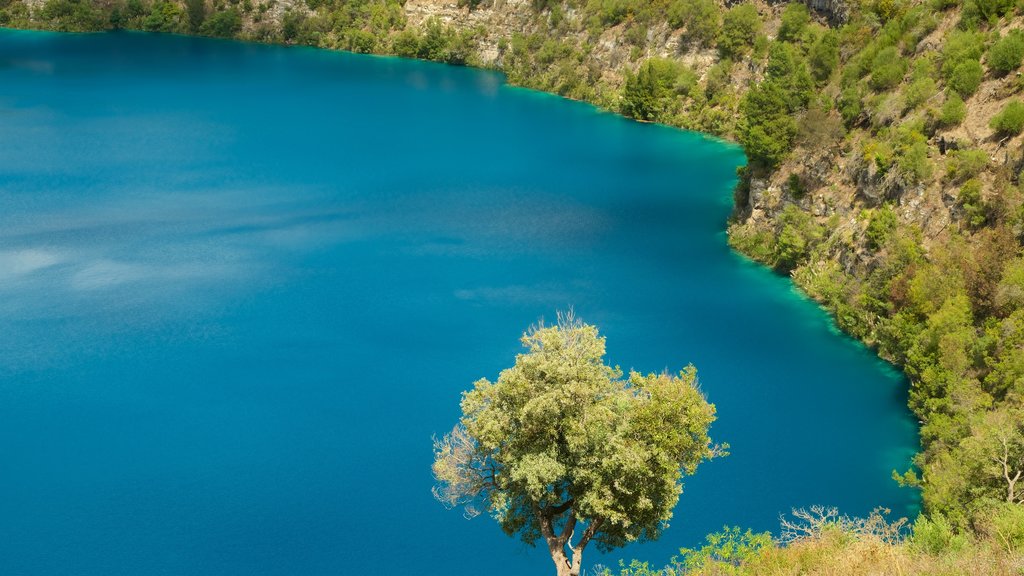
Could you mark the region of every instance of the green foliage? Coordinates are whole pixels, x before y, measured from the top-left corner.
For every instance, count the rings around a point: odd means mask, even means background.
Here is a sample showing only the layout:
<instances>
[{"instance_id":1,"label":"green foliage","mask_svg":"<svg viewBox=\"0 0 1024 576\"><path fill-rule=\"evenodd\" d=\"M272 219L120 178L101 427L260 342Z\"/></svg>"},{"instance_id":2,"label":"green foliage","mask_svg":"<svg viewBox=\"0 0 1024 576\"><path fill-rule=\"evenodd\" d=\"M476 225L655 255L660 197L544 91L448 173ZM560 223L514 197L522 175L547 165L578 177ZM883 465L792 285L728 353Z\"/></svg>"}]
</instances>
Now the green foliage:
<instances>
[{"instance_id":1,"label":"green foliage","mask_svg":"<svg viewBox=\"0 0 1024 576\"><path fill-rule=\"evenodd\" d=\"M1012 100L1003 107L1001 111L990 119L990 127L1002 135L1018 135L1024 128L1024 103L1020 100Z\"/></svg>"},{"instance_id":2,"label":"green foliage","mask_svg":"<svg viewBox=\"0 0 1024 576\"><path fill-rule=\"evenodd\" d=\"M784 208L780 219L781 229L776 241L775 266L781 270L787 271L795 268L806 260L810 255L811 251L821 240L824 236L824 228L816 222L811 215L793 205L788 205Z\"/></svg>"},{"instance_id":3,"label":"green foliage","mask_svg":"<svg viewBox=\"0 0 1024 576\"><path fill-rule=\"evenodd\" d=\"M986 60L990 68L1003 75L1018 69L1024 59L1024 34L1019 30L1014 30L992 44L988 52Z\"/></svg>"},{"instance_id":4,"label":"green foliage","mask_svg":"<svg viewBox=\"0 0 1024 576\"><path fill-rule=\"evenodd\" d=\"M886 244L896 230L898 223L896 213L887 205L872 212L866 231L867 243L869 248L873 250L877 250Z\"/></svg>"},{"instance_id":5,"label":"green foliage","mask_svg":"<svg viewBox=\"0 0 1024 576\"><path fill-rule=\"evenodd\" d=\"M200 33L210 36L228 38L233 37L241 30L242 26L241 16L237 9L232 8L223 11L214 13L205 20L200 28Z\"/></svg>"},{"instance_id":6,"label":"green foliage","mask_svg":"<svg viewBox=\"0 0 1024 576\"><path fill-rule=\"evenodd\" d=\"M851 125L860 118L863 112L863 99L859 88L855 84L843 90L839 99L839 111L844 121L847 125Z\"/></svg>"},{"instance_id":7,"label":"green foliage","mask_svg":"<svg viewBox=\"0 0 1024 576\"><path fill-rule=\"evenodd\" d=\"M106 23L106 19L90 0L47 0L39 11L38 16L44 26L48 29L59 31L92 31L102 29Z\"/></svg>"},{"instance_id":8,"label":"green foliage","mask_svg":"<svg viewBox=\"0 0 1024 576\"><path fill-rule=\"evenodd\" d=\"M965 98L971 95L977 90L983 76L983 70L981 66L977 61L970 60L958 63L952 70L947 80L950 87L960 95Z\"/></svg>"},{"instance_id":9,"label":"green foliage","mask_svg":"<svg viewBox=\"0 0 1024 576\"><path fill-rule=\"evenodd\" d=\"M1008 315L1015 310L1024 310L1024 257L1018 257L1006 263L997 289L996 304L1002 311L1004 315Z\"/></svg>"},{"instance_id":10,"label":"green foliage","mask_svg":"<svg viewBox=\"0 0 1024 576\"><path fill-rule=\"evenodd\" d=\"M920 515L913 526L912 536L910 540L911 546L922 553L936 555L951 552L956 552L964 548L968 542L967 536L958 533L946 518L939 513L930 517Z\"/></svg>"},{"instance_id":11,"label":"green foliage","mask_svg":"<svg viewBox=\"0 0 1024 576\"><path fill-rule=\"evenodd\" d=\"M684 28L686 39L698 45L707 46L711 45L719 33L721 16L719 5L712 0L673 0L669 5L667 14L668 22L675 28Z\"/></svg>"},{"instance_id":12,"label":"green foliage","mask_svg":"<svg viewBox=\"0 0 1024 576\"><path fill-rule=\"evenodd\" d=\"M870 78L869 82L872 88L877 91L884 91L892 89L902 81L907 69L907 64L895 47L887 47L878 52L872 62Z\"/></svg>"},{"instance_id":13,"label":"green foliage","mask_svg":"<svg viewBox=\"0 0 1024 576\"><path fill-rule=\"evenodd\" d=\"M770 532L754 533L749 529L744 532L738 527L725 526L721 532L713 533L706 536L706 544L697 549L681 548L679 557L674 557L671 562L676 568L676 574L682 574L711 569L718 575L740 574L739 568L746 559L755 557L760 551L772 548L774 544Z\"/></svg>"},{"instance_id":14,"label":"green foliage","mask_svg":"<svg viewBox=\"0 0 1024 576\"><path fill-rule=\"evenodd\" d=\"M958 195L958 203L964 211L965 219L968 225L974 229L985 223L986 217L986 208L982 200L981 191L981 184L979 180L972 178L963 184Z\"/></svg>"},{"instance_id":15,"label":"green foliage","mask_svg":"<svg viewBox=\"0 0 1024 576\"><path fill-rule=\"evenodd\" d=\"M965 98L975 92L984 74L979 61L983 53L984 41L980 34L968 32L954 32L948 36L942 52L942 65L941 72L949 87Z\"/></svg>"},{"instance_id":16,"label":"green foliage","mask_svg":"<svg viewBox=\"0 0 1024 576\"><path fill-rule=\"evenodd\" d=\"M910 111L915 109L931 99L937 92L937 86L935 81L931 78L926 76L916 79L907 86L904 91L904 100L905 98L904 110Z\"/></svg>"},{"instance_id":17,"label":"green foliage","mask_svg":"<svg viewBox=\"0 0 1024 576\"><path fill-rule=\"evenodd\" d=\"M595 15L595 25L601 28L605 28L617 25L632 15L635 4L629 0L590 0L587 8L589 12Z\"/></svg>"},{"instance_id":18,"label":"green foliage","mask_svg":"<svg viewBox=\"0 0 1024 576\"><path fill-rule=\"evenodd\" d=\"M156 32L172 32L181 33L187 31L187 26L184 16L184 11L176 4L172 2L163 0L158 0L153 3L149 12L144 21L143 26L145 30Z\"/></svg>"},{"instance_id":19,"label":"green foliage","mask_svg":"<svg viewBox=\"0 0 1024 576\"><path fill-rule=\"evenodd\" d=\"M927 180L933 173L933 166L928 156L928 147L927 140L921 132L921 126L911 121L900 126L897 132L897 144L895 161L902 174L909 180L916 183Z\"/></svg>"},{"instance_id":20,"label":"green foliage","mask_svg":"<svg viewBox=\"0 0 1024 576\"><path fill-rule=\"evenodd\" d=\"M791 95L776 82L768 80L752 88L743 99L741 106L746 124L740 130L740 139L749 158L754 162L771 167L777 165L790 151L796 134L797 128L790 106Z\"/></svg>"},{"instance_id":21,"label":"green foliage","mask_svg":"<svg viewBox=\"0 0 1024 576\"><path fill-rule=\"evenodd\" d=\"M517 535L529 545L541 537L570 539L585 530L575 530L578 521L589 527L576 543L571 543L577 573L583 547L592 539L605 549L658 537L679 498L683 474L693 474L701 462L718 454L708 436L708 428L715 419L715 408L700 394L692 365L676 376L632 373L624 380L621 371L604 363L605 341L596 328L561 314L557 325L533 327L521 337L525 352L517 355L514 366L501 372L496 383L482 378L462 397L462 417L451 433L435 441L435 496L448 506L480 504L489 511L508 535ZM551 548L555 561L566 561L562 545ZM618 488L628 482L629 491Z\"/></svg>"},{"instance_id":22,"label":"green foliage","mask_svg":"<svg viewBox=\"0 0 1024 576\"><path fill-rule=\"evenodd\" d=\"M838 36L830 30L823 33L811 47L808 56L810 70L815 80L820 84L828 80L839 65L840 57Z\"/></svg>"},{"instance_id":23,"label":"green foliage","mask_svg":"<svg viewBox=\"0 0 1024 576\"><path fill-rule=\"evenodd\" d=\"M188 18L190 32L198 32L206 17L206 11L205 0L187 0L185 1Z\"/></svg>"},{"instance_id":24,"label":"green foliage","mask_svg":"<svg viewBox=\"0 0 1024 576\"><path fill-rule=\"evenodd\" d=\"M753 4L741 3L730 8L724 13L722 25L718 40L718 48L725 57L740 57L753 47L761 27L761 20L756 8Z\"/></svg>"},{"instance_id":25,"label":"green foliage","mask_svg":"<svg viewBox=\"0 0 1024 576\"><path fill-rule=\"evenodd\" d=\"M693 86L696 77L684 74L684 68L673 60L658 58L651 58L642 63L636 75L627 70L621 105L621 111L624 115L641 120L656 121L662 119L675 95L674 88L678 84Z\"/></svg>"},{"instance_id":26,"label":"green foliage","mask_svg":"<svg viewBox=\"0 0 1024 576\"><path fill-rule=\"evenodd\" d=\"M778 40L786 42L799 42L802 38L805 30L810 20L810 15L806 6L802 3L795 2L786 5L781 16L781 23L777 36Z\"/></svg>"},{"instance_id":27,"label":"green foliage","mask_svg":"<svg viewBox=\"0 0 1024 576\"><path fill-rule=\"evenodd\" d=\"M941 108L939 119L940 123L945 127L953 127L957 126L962 122L966 115L966 105L961 97L954 92L948 94Z\"/></svg>"},{"instance_id":28,"label":"green foliage","mask_svg":"<svg viewBox=\"0 0 1024 576\"><path fill-rule=\"evenodd\" d=\"M981 173L988 165L989 159L987 153L982 150L976 150L967 149L950 152L947 167L947 175L953 182L961 182L974 177Z\"/></svg>"},{"instance_id":29,"label":"green foliage","mask_svg":"<svg viewBox=\"0 0 1024 576\"><path fill-rule=\"evenodd\" d=\"M983 24L994 23L1001 17L1008 13L1016 4L1015 0L964 0L961 26L968 29L974 29Z\"/></svg>"}]
</instances>

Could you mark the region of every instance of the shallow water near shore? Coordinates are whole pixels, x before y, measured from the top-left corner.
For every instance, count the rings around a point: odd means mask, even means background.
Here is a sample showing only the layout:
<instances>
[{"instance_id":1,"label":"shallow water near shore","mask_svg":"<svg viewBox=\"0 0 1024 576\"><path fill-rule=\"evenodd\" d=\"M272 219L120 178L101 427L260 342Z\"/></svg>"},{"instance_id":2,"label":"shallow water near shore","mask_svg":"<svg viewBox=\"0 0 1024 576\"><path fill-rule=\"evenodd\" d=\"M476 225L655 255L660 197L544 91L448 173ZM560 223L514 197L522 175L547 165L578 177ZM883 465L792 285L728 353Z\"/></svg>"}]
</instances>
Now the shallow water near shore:
<instances>
[{"instance_id":1,"label":"shallow water near shore","mask_svg":"<svg viewBox=\"0 0 1024 576\"><path fill-rule=\"evenodd\" d=\"M588 549L585 566L637 557L659 564L726 524L772 531L789 508L827 503L855 516L885 505L896 517L916 515L917 494L894 485L889 472L907 469L918 439L901 375L857 343L835 332L827 315L781 278L729 251L723 234L741 150L699 135L630 121L581 104L506 86L497 73L389 58L139 33L72 35L0 30L0 426L0 574L137 575L550 574L547 552L506 537L486 515L469 521L431 499L431 439L456 423L460 391L512 364L524 328L569 307L608 336L609 361L641 372L697 366L703 390L720 411L712 436L731 445L731 456L705 464L686 484L670 528L660 540L604 555Z\"/></svg>"}]
</instances>

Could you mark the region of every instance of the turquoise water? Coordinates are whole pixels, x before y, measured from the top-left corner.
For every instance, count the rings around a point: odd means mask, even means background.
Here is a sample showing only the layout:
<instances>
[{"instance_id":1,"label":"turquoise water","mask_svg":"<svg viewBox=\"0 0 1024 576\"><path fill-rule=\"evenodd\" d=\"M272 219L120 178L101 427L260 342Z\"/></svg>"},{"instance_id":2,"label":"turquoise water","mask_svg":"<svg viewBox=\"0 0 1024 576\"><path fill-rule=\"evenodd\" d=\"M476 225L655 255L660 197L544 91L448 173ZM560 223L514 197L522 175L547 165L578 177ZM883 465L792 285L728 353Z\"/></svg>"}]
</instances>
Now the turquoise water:
<instances>
[{"instance_id":1,"label":"turquoise water","mask_svg":"<svg viewBox=\"0 0 1024 576\"><path fill-rule=\"evenodd\" d=\"M857 515L885 505L901 516L916 512L916 495L893 484L889 471L906 468L917 441L900 376L862 347L833 331L826 315L782 279L728 251L724 231L740 150L696 135L627 121L585 105L506 86L498 74L419 62L168 36L133 34L64 35L0 31L0 531L0 572L9 575L107 575L550 574L547 553L508 538L486 516L469 521L431 500L431 438L456 422L460 391L511 364L523 328L570 306L607 335L610 361L645 372L696 364L706 393L720 411L712 436L732 445L732 456L704 465L687 486L664 539L605 557L590 549L585 565L636 556L659 562L725 524L773 530L779 514L795 506L830 504Z\"/></svg>"}]
</instances>

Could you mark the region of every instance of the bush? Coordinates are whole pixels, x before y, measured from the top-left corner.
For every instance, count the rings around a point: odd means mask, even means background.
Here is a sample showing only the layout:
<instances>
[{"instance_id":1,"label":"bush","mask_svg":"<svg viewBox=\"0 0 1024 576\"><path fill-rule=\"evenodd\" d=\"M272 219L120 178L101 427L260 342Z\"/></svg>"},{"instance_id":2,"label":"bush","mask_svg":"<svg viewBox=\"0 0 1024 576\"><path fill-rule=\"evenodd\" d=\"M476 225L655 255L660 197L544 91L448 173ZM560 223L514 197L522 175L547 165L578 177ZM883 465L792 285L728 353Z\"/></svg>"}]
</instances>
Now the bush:
<instances>
[{"instance_id":1,"label":"bush","mask_svg":"<svg viewBox=\"0 0 1024 576\"><path fill-rule=\"evenodd\" d=\"M905 100L904 105L905 111L913 110L933 97L937 91L937 87L935 81L929 77L923 77L913 81L907 86L904 92L904 96Z\"/></svg>"},{"instance_id":2,"label":"bush","mask_svg":"<svg viewBox=\"0 0 1024 576\"><path fill-rule=\"evenodd\" d=\"M1019 100L1013 100L1004 106L1000 112L991 119L990 126L1000 134L1005 135L1018 135L1024 128L1024 103Z\"/></svg>"},{"instance_id":3,"label":"bush","mask_svg":"<svg viewBox=\"0 0 1024 576\"><path fill-rule=\"evenodd\" d=\"M884 91L892 89L901 82L908 66L895 47L889 47L879 51L872 61L870 83L871 87L877 91Z\"/></svg>"},{"instance_id":4,"label":"bush","mask_svg":"<svg viewBox=\"0 0 1024 576\"><path fill-rule=\"evenodd\" d=\"M971 95L977 90L983 76L983 70L979 62L975 60L965 60L957 64L951 72L947 80L950 87L963 97L965 98Z\"/></svg>"},{"instance_id":5,"label":"bush","mask_svg":"<svg viewBox=\"0 0 1024 576\"><path fill-rule=\"evenodd\" d=\"M712 0L674 0L669 6L667 15L669 24L675 28L685 28L685 37L690 41L705 46L710 45L718 34L720 27L720 7Z\"/></svg>"},{"instance_id":6,"label":"bush","mask_svg":"<svg viewBox=\"0 0 1024 576\"><path fill-rule=\"evenodd\" d=\"M951 127L958 126L963 120L966 114L966 106L962 98L957 93L949 93L941 107L939 120L942 125L946 127Z\"/></svg>"},{"instance_id":7,"label":"bush","mask_svg":"<svg viewBox=\"0 0 1024 576\"><path fill-rule=\"evenodd\" d=\"M1024 58L1024 34L1018 30L1014 30L994 43L990 48L986 59L989 67L1002 76L1019 68Z\"/></svg>"},{"instance_id":8,"label":"bush","mask_svg":"<svg viewBox=\"0 0 1024 576\"><path fill-rule=\"evenodd\" d=\"M981 193L982 190L980 181L972 178L963 185L958 195L958 204L963 208L965 221L972 228L976 228L984 224L986 220L986 212Z\"/></svg>"},{"instance_id":9,"label":"bush","mask_svg":"<svg viewBox=\"0 0 1024 576\"><path fill-rule=\"evenodd\" d=\"M947 174L951 180L958 182L963 181L976 176L982 172L988 165L988 154L981 150L959 150L950 153L950 158L947 168Z\"/></svg>"},{"instance_id":10,"label":"bush","mask_svg":"<svg viewBox=\"0 0 1024 576\"><path fill-rule=\"evenodd\" d=\"M661 118L674 94L672 89L681 79L685 83L680 67L676 62L667 59L653 58L644 62L635 75L627 70L622 100L621 111L624 115L641 120L656 121Z\"/></svg>"},{"instance_id":11,"label":"bush","mask_svg":"<svg viewBox=\"0 0 1024 576\"><path fill-rule=\"evenodd\" d=\"M889 239L896 228L898 223L896 214L889 205L873 211L866 230L867 245L870 249L877 250L883 246Z\"/></svg>"},{"instance_id":12,"label":"bush","mask_svg":"<svg viewBox=\"0 0 1024 576\"><path fill-rule=\"evenodd\" d=\"M808 54L808 61L810 66L810 70L814 78L819 84L828 80L839 64L839 43L837 35L830 30L826 32L812 45Z\"/></svg>"},{"instance_id":13,"label":"bush","mask_svg":"<svg viewBox=\"0 0 1024 576\"><path fill-rule=\"evenodd\" d=\"M844 121L848 125L852 125L855 121L859 119L863 111L863 105L862 96L859 89L854 85L843 90L839 97L838 107Z\"/></svg>"},{"instance_id":14,"label":"bush","mask_svg":"<svg viewBox=\"0 0 1024 576\"><path fill-rule=\"evenodd\" d=\"M929 554L936 555L948 552L959 552L968 542L966 537L956 533L947 519L941 515L933 515L930 519L921 514L914 524L910 544L913 549Z\"/></svg>"},{"instance_id":15,"label":"bush","mask_svg":"<svg viewBox=\"0 0 1024 576\"><path fill-rule=\"evenodd\" d=\"M392 51L395 55L407 58L413 58L417 57L419 50L420 38L418 33L414 28L409 28L395 35L392 41Z\"/></svg>"},{"instance_id":16,"label":"bush","mask_svg":"<svg viewBox=\"0 0 1024 576\"><path fill-rule=\"evenodd\" d=\"M588 9L592 12L596 14L597 23L599 27L608 27L615 26L628 18L632 13L634 5L630 0L591 0Z\"/></svg>"},{"instance_id":17,"label":"bush","mask_svg":"<svg viewBox=\"0 0 1024 576\"><path fill-rule=\"evenodd\" d=\"M787 204L779 219L782 226L777 239L775 267L785 271L792 270L805 261L814 247L822 238L824 234L824 227L813 220L811 215L791 204Z\"/></svg>"},{"instance_id":18,"label":"bush","mask_svg":"<svg viewBox=\"0 0 1024 576\"><path fill-rule=\"evenodd\" d=\"M734 6L726 11L723 17L722 29L719 35L719 49L726 57L742 55L753 46L761 27L760 17L756 9L752 4L745 3Z\"/></svg>"},{"instance_id":19,"label":"bush","mask_svg":"<svg viewBox=\"0 0 1024 576\"><path fill-rule=\"evenodd\" d=\"M806 27L810 20L810 16L807 7L801 3L789 3L784 9L781 16L781 24L777 36L779 41L796 42L800 41Z\"/></svg>"},{"instance_id":20,"label":"bush","mask_svg":"<svg viewBox=\"0 0 1024 576\"><path fill-rule=\"evenodd\" d=\"M184 12L180 7L173 3L168 1L158 1L153 4L149 13L146 17L143 23L143 28L148 31L159 32L185 32L187 27L184 21Z\"/></svg>"},{"instance_id":21,"label":"bush","mask_svg":"<svg viewBox=\"0 0 1024 576\"><path fill-rule=\"evenodd\" d=\"M241 31L242 25L241 16L237 9L231 8L224 11L215 13L206 19L200 27L199 31L203 35L226 38L232 38Z\"/></svg>"},{"instance_id":22,"label":"bush","mask_svg":"<svg viewBox=\"0 0 1024 576\"><path fill-rule=\"evenodd\" d=\"M765 81L751 89L744 97L741 107L744 115L745 125L740 134L740 140L751 161L770 167L776 166L789 153L797 131L797 127L790 108L786 91L776 83L770 80Z\"/></svg>"},{"instance_id":23,"label":"bush","mask_svg":"<svg viewBox=\"0 0 1024 576\"><path fill-rule=\"evenodd\" d=\"M101 12L89 0L47 0L40 11L38 16L43 22L45 28L58 31L90 31L101 30L106 25L106 20Z\"/></svg>"}]
</instances>

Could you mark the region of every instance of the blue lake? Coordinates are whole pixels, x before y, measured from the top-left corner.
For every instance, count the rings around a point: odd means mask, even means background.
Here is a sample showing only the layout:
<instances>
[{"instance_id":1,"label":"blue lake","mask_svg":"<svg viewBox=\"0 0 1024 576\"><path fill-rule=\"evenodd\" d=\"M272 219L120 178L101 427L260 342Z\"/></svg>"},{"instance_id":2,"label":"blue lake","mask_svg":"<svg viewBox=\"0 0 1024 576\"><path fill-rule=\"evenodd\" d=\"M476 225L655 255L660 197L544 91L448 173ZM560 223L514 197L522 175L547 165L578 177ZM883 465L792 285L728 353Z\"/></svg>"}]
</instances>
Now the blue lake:
<instances>
[{"instance_id":1,"label":"blue lake","mask_svg":"<svg viewBox=\"0 0 1024 576\"><path fill-rule=\"evenodd\" d=\"M548 574L548 554L506 537L487 516L468 520L431 499L431 439L456 423L460 391L512 364L524 328L571 306L608 337L609 361L645 372L696 364L703 388L720 413L712 436L731 445L731 456L704 465L687 482L673 521L661 540L604 556L588 549L585 566L636 556L658 563L726 524L769 530L789 508L827 503L856 516L885 505L897 516L916 515L918 495L895 485L889 472L906 469L918 441L901 376L858 344L836 332L827 316L783 279L729 251L724 231L741 152L737 147L656 125L641 125L574 102L507 86L497 73L386 58L168 36L121 33L77 35L0 31L0 564L3 575L149 575Z\"/></svg>"}]
</instances>

